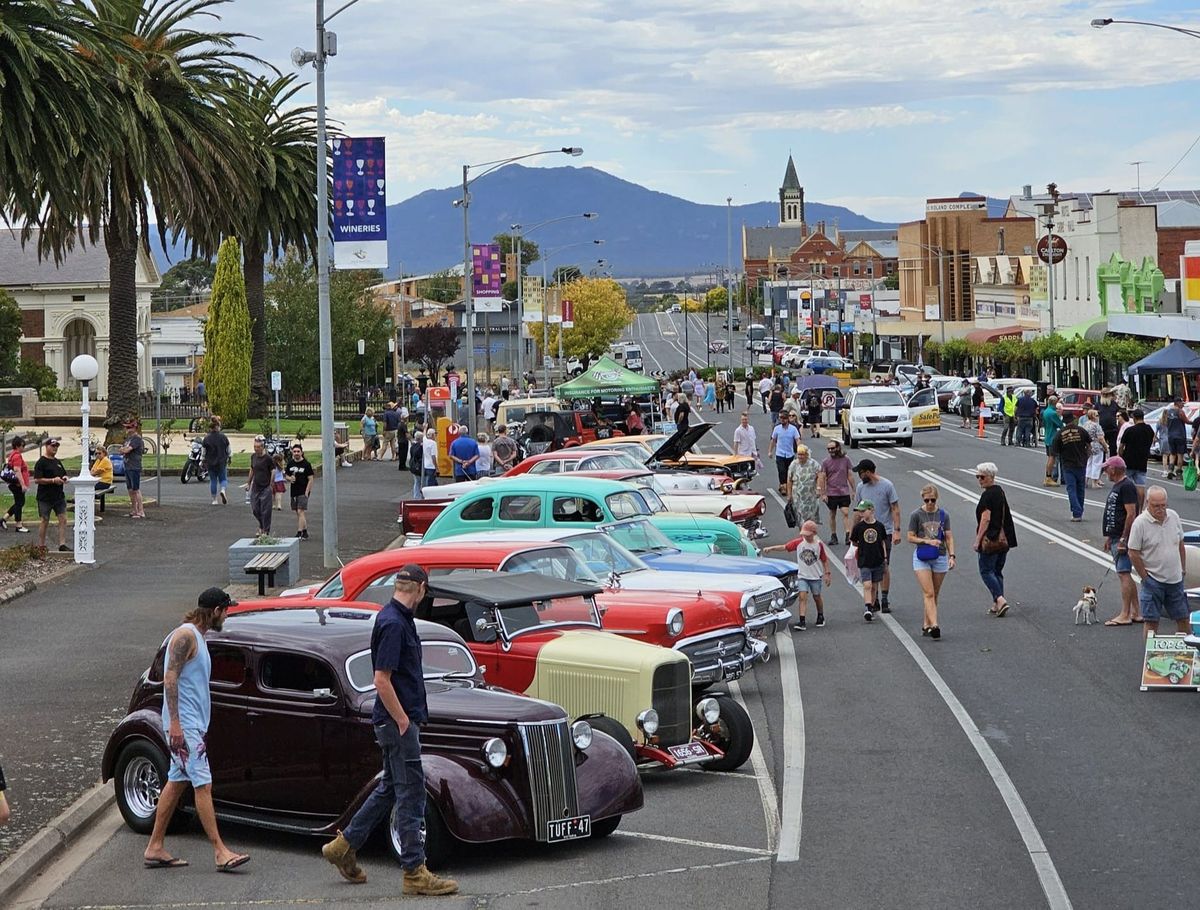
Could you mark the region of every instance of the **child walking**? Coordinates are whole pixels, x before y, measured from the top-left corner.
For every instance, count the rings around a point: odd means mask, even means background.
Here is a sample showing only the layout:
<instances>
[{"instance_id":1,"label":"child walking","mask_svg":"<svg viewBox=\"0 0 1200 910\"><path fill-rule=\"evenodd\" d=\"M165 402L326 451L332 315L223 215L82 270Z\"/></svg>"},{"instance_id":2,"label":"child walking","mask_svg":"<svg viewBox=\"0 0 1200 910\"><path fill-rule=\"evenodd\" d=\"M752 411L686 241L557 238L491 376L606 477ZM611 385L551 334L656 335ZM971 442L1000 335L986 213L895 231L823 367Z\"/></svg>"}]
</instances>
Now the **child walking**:
<instances>
[{"instance_id":1,"label":"child walking","mask_svg":"<svg viewBox=\"0 0 1200 910\"><path fill-rule=\"evenodd\" d=\"M888 535L885 526L876 519L874 502L868 500L860 500L854 509L859 518L850 534L850 542L856 549L856 560L862 580L864 603L864 620L872 623L874 612L880 608L875 605L875 586L883 581L886 564L885 540Z\"/></svg>"},{"instance_id":2,"label":"child walking","mask_svg":"<svg viewBox=\"0 0 1200 910\"><path fill-rule=\"evenodd\" d=\"M832 575L827 551L823 542L817 537L818 527L814 521L808 520L801 525L800 536L786 543L764 548L764 554L774 551L795 552L797 561L798 603L798 617L792 626L793 631L805 631L807 604L810 593L817 610L815 627L820 628L825 625L822 593L823 585L831 585Z\"/></svg>"}]
</instances>

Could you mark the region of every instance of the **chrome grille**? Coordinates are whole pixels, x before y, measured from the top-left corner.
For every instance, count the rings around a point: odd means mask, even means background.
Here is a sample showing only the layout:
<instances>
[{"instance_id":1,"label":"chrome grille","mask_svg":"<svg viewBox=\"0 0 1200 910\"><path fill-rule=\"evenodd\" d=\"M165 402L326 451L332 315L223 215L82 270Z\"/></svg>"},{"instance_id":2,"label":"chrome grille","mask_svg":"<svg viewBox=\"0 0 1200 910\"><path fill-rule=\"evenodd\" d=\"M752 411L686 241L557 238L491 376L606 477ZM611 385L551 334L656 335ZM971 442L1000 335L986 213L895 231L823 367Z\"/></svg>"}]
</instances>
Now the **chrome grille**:
<instances>
[{"instance_id":1,"label":"chrome grille","mask_svg":"<svg viewBox=\"0 0 1200 910\"><path fill-rule=\"evenodd\" d=\"M652 706L659 715L659 726L657 735L661 744L667 746L688 742L691 736L691 697L690 664L685 661L674 661L661 665L655 670L652 685Z\"/></svg>"},{"instance_id":2,"label":"chrome grille","mask_svg":"<svg viewBox=\"0 0 1200 910\"><path fill-rule=\"evenodd\" d=\"M689 644L677 649L682 653L686 655L694 664L701 665L707 664L713 661L731 659L743 651L745 645L746 637L744 632L738 631Z\"/></svg>"},{"instance_id":3,"label":"chrome grille","mask_svg":"<svg viewBox=\"0 0 1200 910\"><path fill-rule=\"evenodd\" d=\"M897 423L901 418L898 416L889 416L869 415L865 418L867 423Z\"/></svg>"},{"instance_id":4,"label":"chrome grille","mask_svg":"<svg viewBox=\"0 0 1200 910\"><path fill-rule=\"evenodd\" d=\"M524 748L533 810L534 838L540 842L548 839L548 824L550 820L579 815L573 743L566 720L547 724L517 724Z\"/></svg>"},{"instance_id":5,"label":"chrome grille","mask_svg":"<svg viewBox=\"0 0 1200 910\"><path fill-rule=\"evenodd\" d=\"M753 602L757 608L755 616L760 616L774 610L774 593L770 590L753 595Z\"/></svg>"}]
</instances>

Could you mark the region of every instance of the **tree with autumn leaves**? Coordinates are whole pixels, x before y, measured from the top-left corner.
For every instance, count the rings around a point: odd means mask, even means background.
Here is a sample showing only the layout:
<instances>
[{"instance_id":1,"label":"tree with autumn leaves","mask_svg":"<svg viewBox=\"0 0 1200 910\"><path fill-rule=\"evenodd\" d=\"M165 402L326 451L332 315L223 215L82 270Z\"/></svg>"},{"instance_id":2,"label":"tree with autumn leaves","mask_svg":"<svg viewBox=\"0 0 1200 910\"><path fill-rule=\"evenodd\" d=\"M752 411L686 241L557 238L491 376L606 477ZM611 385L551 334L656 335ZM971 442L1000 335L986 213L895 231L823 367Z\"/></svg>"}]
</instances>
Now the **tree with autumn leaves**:
<instances>
[{"instance_id":1,"label":"tree with autumn leaves","mask_svg":"<svg viewBox=\"0 0 1200 910\"><path fill-rule=\"evenodd\" d=\"M635 313L627 303L625 289L613 279L582 277L562 287L562 299L572 301L574 327L563 331L563 351L565 356L599 355L606 352L611 344L616 341L635 318ZM558 334L561 326L553 324L549 326L549 351L556 356L558 349ZM542 338L540 332L534 332L540 351ZM542 356L547 352L539 351Z\"/></svg>"}]
</instances>

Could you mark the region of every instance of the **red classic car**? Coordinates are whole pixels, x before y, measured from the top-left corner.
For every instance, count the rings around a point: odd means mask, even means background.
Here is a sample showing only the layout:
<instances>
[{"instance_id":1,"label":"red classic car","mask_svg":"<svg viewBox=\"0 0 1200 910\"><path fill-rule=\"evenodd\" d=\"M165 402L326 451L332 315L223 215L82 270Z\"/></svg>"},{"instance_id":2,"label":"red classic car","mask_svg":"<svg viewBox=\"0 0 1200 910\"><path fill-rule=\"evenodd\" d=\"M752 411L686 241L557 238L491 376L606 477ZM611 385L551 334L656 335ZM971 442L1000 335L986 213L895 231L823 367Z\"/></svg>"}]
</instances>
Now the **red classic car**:
<instances>
[{"instance_id":1,"label":"red classic car","mask_svg":"<svg viewBox=\"0 0 1200 910\"><path fill-rule=\"evenodd\" d=\"M375 604L327 604L315 608L293 602L267 610L252 602L232 609L222 630L205 635L212 662L212 712L208 740L217 818L278 830L324 836L344 827L382 775L371 719L375 696L370 648ZM418 621L430 718L420 731L427 796L425 844L429 862L438 866L468 844L520 838L546 842L611 834L624 814L642 807L643 797L636 769L621 744L592 732L586 720L572 725L561 707L483 685L480 669L460 636L439 625ZM118 806L128 826L142 834L149 832L168 765L168 748L161 725L163 646L135 686L127 714L109 738L102 761L102 779L114 781ZM393 829L387 843L398 860L402 846Z\"/></svg>"},{"instance_id":2,"label":"red classic car","mask_svg":"<svg viewBox=\"0 0 1200 910\"><path fill-rule=\"evenodd\" d=\"M417 616L450 627L465 639L489 683L560 704L572 718L588 720L591 725L618 740L635 760L670 768L693 763L712 770L734 770L747 760L753 744L753 727L744 709L724 692L693 695L690 662L684 653L643 642L637 635L622 636L603 631L596 596L604 590L594 583L579 583L532 572L485 572L450 574L430 578L430 596L417 610ZM255 602L267 607L300 601L311 606L330 603L306 597ZM395 551L408 563L416 548Z\"/></svg>"},{"instance_id":3,"label":"red classic car","mask_svg":"<svg viewBox=\"0 0 1200 910\"><path fill-rule=\"evenodd\" d=\"M769 659L769 645L748 635L742 614L742 592L733 590L699 591L700 582L691 591L626 591L610 586L596 596L604 630L679 651L691 660L694 688L737 679L758 662ZM559 579L597 585L603 584L576 549L565 543L542 541L473 540L468 544L457 540L389 550L352 560L323 584L281 592L283 600L305 595L315 601L362 601L383 604L391 597L394 574L407 563L422 565L432 578L495 571L518 573L533 572ZM727 711L742 713L741 706L732 701ZM719 579L714 576L713 585L720 589Z\"/></svg>"},{"instance_id":4,"label":"red classic car","mask_svg":"<svg viewBox=\"0 0 1200 910\"><path fill-rule=\"evenodd\" d=\"M1098 406L1101 393L1097 390L1092 390L1073 388L1057 389L1057 394L1062 405L1064 415L1072 414L1078 418L1088 410Z\"/></svg>"}]
</instances>

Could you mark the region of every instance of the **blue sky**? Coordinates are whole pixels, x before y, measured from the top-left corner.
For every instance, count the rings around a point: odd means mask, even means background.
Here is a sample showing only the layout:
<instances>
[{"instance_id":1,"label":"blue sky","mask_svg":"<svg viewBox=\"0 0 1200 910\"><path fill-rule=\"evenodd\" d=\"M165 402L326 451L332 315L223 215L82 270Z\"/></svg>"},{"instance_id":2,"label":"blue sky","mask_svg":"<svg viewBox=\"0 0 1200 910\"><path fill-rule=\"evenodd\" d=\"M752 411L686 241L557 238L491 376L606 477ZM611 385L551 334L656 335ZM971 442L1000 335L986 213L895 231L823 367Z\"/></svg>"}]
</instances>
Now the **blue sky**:
<instances>
[{"instance_id":1,"label":"blue sky","mask_svg":"<svg viewBox=\"0 0 1200 910\"><path fill-rule=\"evenodd\" d=\"M1088 26L1093 17L1150 20L1200 29L1200 7L1179 1L1073 3L1066 0L956 0L942 5L922 0L658 0L652 3L543 0L425 4L361 0L332 22L340 47L328 70L329 110L352 134L388 137L389 202L459 181L462 165L566 145L583 146L586 155L569 163L591 165L659 191L704 203L745 203L775 198L790 150L810 200L846 205L877 220L919 219L924 198L972 190L1005 197L1027 184L1093 191L1133 188L1140 159L1142 188L1154 187L1200 134L1200 40L1158 29L1113 25L1099 31ZM232 0L222 8L223 27L259 36L244 47L287 72L292 46L313 46L314 0ZM1200 188L1199 145L1161 184L1162 188ZM540 160L556 167L569 162L557 154Z\"/></svg>"}]
</instances>

